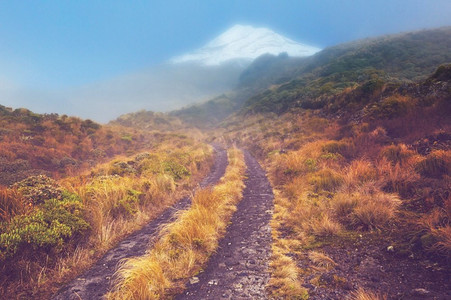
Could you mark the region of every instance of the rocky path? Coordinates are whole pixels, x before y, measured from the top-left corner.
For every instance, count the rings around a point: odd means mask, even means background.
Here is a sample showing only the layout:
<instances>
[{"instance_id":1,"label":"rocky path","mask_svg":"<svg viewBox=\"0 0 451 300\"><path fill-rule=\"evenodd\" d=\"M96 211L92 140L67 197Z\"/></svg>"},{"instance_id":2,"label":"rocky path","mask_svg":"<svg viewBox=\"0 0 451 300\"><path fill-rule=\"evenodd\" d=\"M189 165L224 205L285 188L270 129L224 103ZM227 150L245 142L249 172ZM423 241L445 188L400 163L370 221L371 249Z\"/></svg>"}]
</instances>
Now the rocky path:
<instances>
[{"instance_id":1,"label":"rocky path","mask_svg":"<svg viewBox=\"0 0 451 300\"><path fill-rule=\"evenodd\" d=\"M265 285L269 279L268 266L270 255L272 238L269 223L271 218L273 206L273 196L271 186L258 162L248 152L244 152L247 166L247 178L245 182L246 186L241 200L227 230L226 236L221 240L217 251L211 258L204 272L191 279L187 289L183 294L177 296L177 299L265 299Z\"/></svg>"},{"instance_id":2,"label":"rocky path","mask_svg":"<svg viewBox=\"0 0 451 300\"><path fill-rule=\"evenodd\" d=\"M132 234L118 244L115 248L108 251L101 259L82 275L71 282L60 290L52 299L62 300L75 299L81 299L85 300L96 299L100 299L107 292L110 287L110 282L119 261L125 258L144 255L146 250L149 248L149 244L157 236L162 225L170 222L174 220L174 213L179 210L185 209L189 206L191 201L188 196L167 209L158 217L138 231ZM214 146L216 153L215 163L210 174L199 184L202 188L216 183L224 175L227 164L227 152L222 148L218 146Z\"/></svg>"}]
</instances>

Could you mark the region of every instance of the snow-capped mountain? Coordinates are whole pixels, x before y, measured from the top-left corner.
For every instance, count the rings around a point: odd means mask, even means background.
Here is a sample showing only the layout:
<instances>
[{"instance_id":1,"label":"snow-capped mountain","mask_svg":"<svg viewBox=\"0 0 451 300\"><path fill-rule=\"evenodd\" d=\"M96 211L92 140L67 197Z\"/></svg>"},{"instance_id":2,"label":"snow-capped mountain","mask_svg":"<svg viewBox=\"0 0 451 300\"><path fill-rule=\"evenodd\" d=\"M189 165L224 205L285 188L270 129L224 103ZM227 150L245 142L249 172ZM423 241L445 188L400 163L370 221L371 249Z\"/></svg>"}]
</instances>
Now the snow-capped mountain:
<instances>
[{"instance_id":1,"label":"snow-capped mountain","mask_svg":"<svg viewBox=\"0 0 451 300\"><path fill-rule=\"evenodd\" d=\"M173 58L171 63L196 62L208 66L219 65L225 62L233 60L245 60L250 61L262 55L267 53L275 55L285 52L290 56L311 56L322 49L299 43L283 36L267 28L257 28L250 26L236 25L231 28L201 48L193 52Z\"/></svg>"}]
</instances>

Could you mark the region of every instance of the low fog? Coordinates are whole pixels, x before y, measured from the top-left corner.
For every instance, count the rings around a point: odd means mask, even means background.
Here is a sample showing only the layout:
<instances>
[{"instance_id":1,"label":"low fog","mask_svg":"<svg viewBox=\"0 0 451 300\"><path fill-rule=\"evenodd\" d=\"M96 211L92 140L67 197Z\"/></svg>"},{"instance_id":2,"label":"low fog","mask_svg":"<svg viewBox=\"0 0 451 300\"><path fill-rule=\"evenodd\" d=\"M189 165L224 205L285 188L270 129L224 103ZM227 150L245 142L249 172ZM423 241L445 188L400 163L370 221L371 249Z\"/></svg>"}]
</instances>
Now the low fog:
<instances>
[{"instance_id":1,"label":"low fog","mask_svg":"<svg viewBox=\"0 0 451 300\"><path fill-rule=\"evenodd\" d=\"M176 64L166 64L150 69L128 74L107 80L79 87L53 91L47 90L36 90L11 87L3 87L1 93L3 100L1 104L15 108L24 107L38 113L46 113L53 112L87 118L104 123L116 118L122 114L137 111L142 109L165 112L181 108L191 104L208 100L215 96L231 89L236 85L240 74L246 65L237 61L219 66L205 66L190 63Z\"/></svg>"}]
</instances>

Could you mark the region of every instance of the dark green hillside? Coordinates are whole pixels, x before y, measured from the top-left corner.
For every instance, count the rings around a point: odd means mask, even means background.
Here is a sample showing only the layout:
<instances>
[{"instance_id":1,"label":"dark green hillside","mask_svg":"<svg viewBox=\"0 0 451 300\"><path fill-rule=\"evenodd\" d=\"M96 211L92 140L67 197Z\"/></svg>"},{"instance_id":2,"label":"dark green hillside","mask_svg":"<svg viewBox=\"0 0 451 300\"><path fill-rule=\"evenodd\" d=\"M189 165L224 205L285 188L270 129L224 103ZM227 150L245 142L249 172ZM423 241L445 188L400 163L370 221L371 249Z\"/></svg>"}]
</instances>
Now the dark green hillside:
<instances>
[{"instance_id":1,"label":"dark green hillside","mask_svg":"<svg viewBox=\"0 0 451 300\"><path fill-rule=\"evenodd\" d=\"M249 99L245 104L245 111L262 111L283 112L291 107L316 108L322 107L329 102L328 97L340 93L346 89L354 89L360 85L369 93L379 88L388 82L397 84L401 84L424 79L436 69L439 65L451 62L451 27L428 30L369 39L340 45L323 50L299 64L296 72L297 78L274 89L268 90Z\"/></svg>"}]
</instances>

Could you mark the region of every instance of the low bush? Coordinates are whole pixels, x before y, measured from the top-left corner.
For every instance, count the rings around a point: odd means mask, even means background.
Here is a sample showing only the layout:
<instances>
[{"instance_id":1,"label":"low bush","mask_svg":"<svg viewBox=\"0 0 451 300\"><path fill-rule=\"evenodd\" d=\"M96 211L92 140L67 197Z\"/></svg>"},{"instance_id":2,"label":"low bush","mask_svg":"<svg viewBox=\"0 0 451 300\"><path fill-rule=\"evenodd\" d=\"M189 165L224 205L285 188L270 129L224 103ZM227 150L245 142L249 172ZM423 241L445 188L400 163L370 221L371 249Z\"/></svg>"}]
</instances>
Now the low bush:
<instances>
[{"instance_id":1,"label":"low bush","mask_svg":"<svg viewBox=\"0 0 451 300\"><path fill-rule=\"evenodd\" d=\"M89 226L83 217L83 206L78 196L64 191L60 199L49 199L37 207L31 213L24 215L16 215L9 223L5 225L0 236L0 260L13 256L23 251L54 251L58 252L62 250L64 243L74 236L86 230Z\"/></svg>"},{"instance_id":2,"label":"low bush","mask_svg":"<svg viewBox=\"0 0 451 300\"><path fill-rule=\"evenodd\" d=\"M63 191L56 181L44 175L40 175L36 176L31 176L13 185L21 194L28 205L33 205L40 204L49 199L61 199Z\"/></svg>"}]
</instances>

